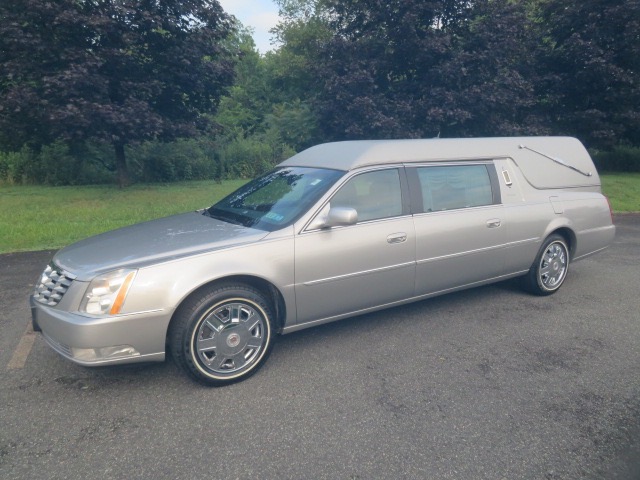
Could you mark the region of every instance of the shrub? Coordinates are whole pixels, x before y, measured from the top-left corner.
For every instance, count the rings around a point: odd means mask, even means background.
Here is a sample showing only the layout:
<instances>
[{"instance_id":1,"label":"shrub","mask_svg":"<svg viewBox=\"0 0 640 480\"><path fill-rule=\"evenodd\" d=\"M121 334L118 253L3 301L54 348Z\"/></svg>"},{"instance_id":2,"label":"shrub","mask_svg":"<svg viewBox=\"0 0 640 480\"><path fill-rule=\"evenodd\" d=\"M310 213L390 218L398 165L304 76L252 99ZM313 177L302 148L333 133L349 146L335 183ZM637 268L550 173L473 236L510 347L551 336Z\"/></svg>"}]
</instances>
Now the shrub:
<instances>
[{"instance_id":1,"label":"shrub","mask_svg":"<svg viewBox=\"0 0 640 480\"><path fill-rule=\"evenodd\" d=\"M74 151L64 142L58 141L49 145L45 145L37 152L24 145L21 150L14 152L0 152L0 181L9 184L36 184L53 186L108 183L113 181L113 176L109 171L104 161L104 150L98 146L88 145L76 145Z\"/></svg>"},{"instance_id":2,"label":"shrub","mask_svg":"<svg viewBox=\"0 0 640 480\"><path fill-rule=\"evenodd\" d=\"M77 169L76 162L69 152L68 146L62 142L56 142L41 148L40 152L36 152L25 146L19 151L4 153L0 156L4 158L4 164L0 169L3 180L13 184L27 184L31 183L47 185L63 185L73 183L73 179L77 176Z\"/></svg>"},{"instance_id":3,"label":"shrub","mask_svg":"<svg viewBox=\"0 0 640 480\"><path fill-rule=\"evenodd\" d=\"M71 185L82 183L80 180L82 176L82 159L71 155L69 150L69 146L63 142L59 141L52 144L43 146L33 165L35 168L28 176L39 184L56 186L63 185Z\"/></svg>"},{"instance_id":4,"label":"shrub","mask_svg":"<svg viewBox=\"0 0 640 480\"><path fill-rule=\"evenodd\" d=\"M640 147L622 146L618 146L610 151L595 151L591 153L595 164L600 171L613 172L640 172Z\"/></svg>"},{"instance_id":5,"label":"shrub","mask_svg":"<svg viewBox=\"0 0 640 480\"><path fill-rule=\"evenodd\" d=\"M30 171L30 166L33 162L34 153L27 147L25 145L20 151L14 152L0 152L0 181L11 184L21 184L26 182L27 172Z\"/></svg>"},{"instance_id":6,"label":"shrub","mask_svg":"<svg viewBox=\"0 0 640 480\"><path fill-rule=\"evenodd\" d=\"M263 139L257 136L251 137L241 137L235 138L219 148L217 151L217 156L222 174L221 178L251 178L259 175L271 169L279 162L289 157L295 153L288 145L279 143L274 144Z\"/></svg>"},{"instance_id":7,"label":"shrub","mask_svg":"<svg viewBox=\"0 0 640 480\"><path fill-rule=\"evenodd\" d=\"M127 151L128 161L135 179L147 182L166 182L214 178L218 169L205 141L197 139L185 139L167 143L156 141L130 147Z\"/></svg>"},{"instance_id":8,"label":"shrub","mask_svg":"<svg viewBox=\"0 0 640 480\"><path fill-rule=\"evenodd\" d=\"M246 137L242 131L234 137L214 140L204 137L167 142L153 141L127 147L126 154L132 180L144 182L171 182L185 180L251 178L270 170L276 164L294 154L293 149L281 141L279 137L265 134ZM25 146L18 152L0 152L0 182L11 184L74 185L110 183L115 182L115 168L113 146L97 142L70 144L58 141L43 147L37 152Z\"/></svg>"}]
</instances>

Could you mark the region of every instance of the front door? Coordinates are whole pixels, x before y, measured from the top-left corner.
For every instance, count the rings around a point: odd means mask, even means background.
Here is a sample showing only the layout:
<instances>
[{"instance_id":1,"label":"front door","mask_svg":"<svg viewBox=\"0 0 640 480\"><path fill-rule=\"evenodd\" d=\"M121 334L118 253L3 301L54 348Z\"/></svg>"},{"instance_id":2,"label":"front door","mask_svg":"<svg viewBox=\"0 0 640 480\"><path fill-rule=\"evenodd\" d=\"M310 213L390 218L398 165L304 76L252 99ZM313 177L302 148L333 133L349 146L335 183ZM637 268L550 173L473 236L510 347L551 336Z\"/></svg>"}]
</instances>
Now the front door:
<instances>
[{"instance_id":1,"label":"front door","mask_svg":"<svg viewBox=\"0 0 640 480\"><path fill-rule=\"evenodd\" d=\"M355 175L344 184L330 200L330 206L340 206L354 208L358 213L358 222L354 225L306 231L297 235L295 242L295 283L298 324L349 314L412 297L414 292L415 272L415 234L413 220L402 198L403 194L400 179L401 170L397 168L370 171Z\"/></svg>"}]
</instances>

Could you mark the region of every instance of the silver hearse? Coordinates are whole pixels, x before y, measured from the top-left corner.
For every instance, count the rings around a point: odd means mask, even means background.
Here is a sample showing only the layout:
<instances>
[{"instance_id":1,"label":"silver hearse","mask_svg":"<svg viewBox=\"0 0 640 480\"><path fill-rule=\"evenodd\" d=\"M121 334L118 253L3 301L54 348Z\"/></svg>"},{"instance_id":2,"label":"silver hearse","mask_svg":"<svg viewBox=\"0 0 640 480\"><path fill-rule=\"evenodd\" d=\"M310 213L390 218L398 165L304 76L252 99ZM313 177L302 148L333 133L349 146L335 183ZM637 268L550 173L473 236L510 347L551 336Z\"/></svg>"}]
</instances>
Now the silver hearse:
<instances>
[{"instance_id":1,"label":"silver hearse","mask_svg":"<svg viewBox=\"0 0 640 480\"><path fill-rule=\"evenodd\" d=\"M86 239L57 252L39 280L30 300L34 327L55 351L74 362L88 366L145 361L163 361L167 350L183 369L201 383L218 386L249 377L266 361L277 335L466 288L520 276L526 289L541 296L555 293L565 281L570 263L608 247L614 236L611 212L590 156L577 139L557 137L355 141L319 145L299 153L207 209L146 222Z\"/></svg>"}]
</instances>

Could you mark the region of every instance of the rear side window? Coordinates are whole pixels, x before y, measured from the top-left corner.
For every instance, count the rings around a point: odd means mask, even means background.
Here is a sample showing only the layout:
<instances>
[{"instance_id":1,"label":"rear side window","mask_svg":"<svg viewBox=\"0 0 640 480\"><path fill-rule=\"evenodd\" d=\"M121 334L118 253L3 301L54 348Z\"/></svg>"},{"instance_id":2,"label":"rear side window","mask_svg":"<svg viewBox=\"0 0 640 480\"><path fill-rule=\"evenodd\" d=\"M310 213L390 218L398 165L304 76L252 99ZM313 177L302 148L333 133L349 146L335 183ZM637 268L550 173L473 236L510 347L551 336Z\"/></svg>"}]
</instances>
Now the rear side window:
<instances>
[{"instance_id":1,"label":"rear side window","mask_svg":"<svg viewBox=\"0 0 640 480\"><path fill-rule=\"evenodd\" d=\"M465 208L494 204L490 175L485 164L479 165L461 165L422 167L416 169L422 195L423 212L429 212Z\"/></svg>"}]
</instances>

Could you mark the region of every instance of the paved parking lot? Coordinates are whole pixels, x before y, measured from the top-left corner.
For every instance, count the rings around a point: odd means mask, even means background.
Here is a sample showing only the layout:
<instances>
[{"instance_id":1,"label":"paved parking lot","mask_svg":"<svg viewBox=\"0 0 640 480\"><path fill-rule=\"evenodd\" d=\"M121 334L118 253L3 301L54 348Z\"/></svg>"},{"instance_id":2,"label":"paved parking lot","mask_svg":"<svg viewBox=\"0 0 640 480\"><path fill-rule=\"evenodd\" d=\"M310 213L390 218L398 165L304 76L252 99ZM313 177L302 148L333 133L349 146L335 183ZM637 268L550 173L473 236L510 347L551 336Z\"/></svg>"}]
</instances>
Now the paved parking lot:
<instances>
[{"instance_id":1,"label":"paved parking lot","mask_svg":"<svg viewBox=\"0 0 640 480\"><path fill-rule=\"evenodd\" d=\"M291 478L296 479L640 479L640 216L619 216L616 243L605 252L572 265L567 281L558 294L540 299L521 292L516 282L500 283L282 336L265 367L248 381L221 389L202 388L181 374L172 363L91 369L75 366L49 349L40 337L29 332L27 296L52 252L0 255L0 476L4 479L166 478L251 479Z\"/></svg>"}]
</instances>

